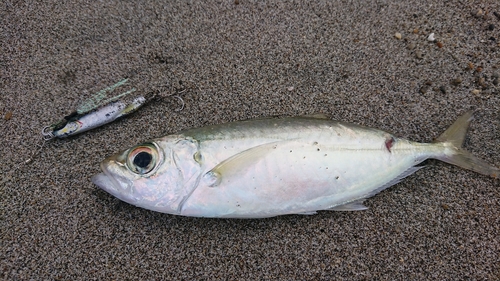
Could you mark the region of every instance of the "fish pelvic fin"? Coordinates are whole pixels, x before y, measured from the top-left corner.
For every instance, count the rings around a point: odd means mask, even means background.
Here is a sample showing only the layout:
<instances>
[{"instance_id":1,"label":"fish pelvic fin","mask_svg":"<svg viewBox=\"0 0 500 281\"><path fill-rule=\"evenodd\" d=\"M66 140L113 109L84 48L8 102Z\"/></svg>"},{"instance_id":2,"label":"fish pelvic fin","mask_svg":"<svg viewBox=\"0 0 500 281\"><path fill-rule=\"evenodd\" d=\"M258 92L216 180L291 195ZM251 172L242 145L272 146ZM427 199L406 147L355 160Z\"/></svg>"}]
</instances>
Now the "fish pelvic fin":
<instances>
[{"instance_id":1,"label":"fish pelvic fin","mask_svg":"<svg viewBox=\"0 0 500 281\"><path fill-rule=\"evenodd\" d=\"M366 200L365 199L362 199L358 200L341 205L333 207L327 210L336 211L358 211L367 210L368 208L362 203Z\"/></svg>"},{"instance_id":2,"label":"fish pelvic fin","mask_svg":"<svg viewBox=\"0 0 500 281\"><path fill-rule=\"evenodd\" d=\"M474 111L469 111L460 117L442 134L435 140L435 143L440 143L444 145L446 152L436 157L436 158L447 163L455 165L465 169L474 171L481 174L496 178L500 177L500 169L477 157L462 148L463 143L470 123L473 119L473 115Z\"/></svg>"}]
</instances>

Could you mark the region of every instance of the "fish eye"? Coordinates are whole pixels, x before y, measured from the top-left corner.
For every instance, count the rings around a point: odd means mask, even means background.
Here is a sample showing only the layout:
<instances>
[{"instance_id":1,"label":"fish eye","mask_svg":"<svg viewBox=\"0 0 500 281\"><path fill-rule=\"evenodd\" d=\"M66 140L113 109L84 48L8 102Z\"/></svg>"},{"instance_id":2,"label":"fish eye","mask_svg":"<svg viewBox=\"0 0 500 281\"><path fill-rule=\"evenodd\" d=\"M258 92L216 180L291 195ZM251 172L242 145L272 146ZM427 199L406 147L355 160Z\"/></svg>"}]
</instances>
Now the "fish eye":
<instances>
[{"instance_id":1,"label":"fish eye","mask_svg":"<svg viewBox=\"0 0 500 281\"><path fill-rule=\"evenodd\" d=\"M134 165L135 165L140 168L147 168L150 164L152 160L152 156L151 154L147 152L141 151L135 156L133 161Z\"/></svg>"},{"instance_id":2,"label":"fish eye","mask_svg":"<svg viewBox=\"0 0 500 281\"><path fill-rule=\"evenodd\" d=\"M159 158L158 156L158 152L157 148L154 144L150 143L146 143L135 147L128 153L127 162L127 167L133 172L137 174L142 175L146 174L152 171L156 166Z\"/></svg>"}]
</instances>

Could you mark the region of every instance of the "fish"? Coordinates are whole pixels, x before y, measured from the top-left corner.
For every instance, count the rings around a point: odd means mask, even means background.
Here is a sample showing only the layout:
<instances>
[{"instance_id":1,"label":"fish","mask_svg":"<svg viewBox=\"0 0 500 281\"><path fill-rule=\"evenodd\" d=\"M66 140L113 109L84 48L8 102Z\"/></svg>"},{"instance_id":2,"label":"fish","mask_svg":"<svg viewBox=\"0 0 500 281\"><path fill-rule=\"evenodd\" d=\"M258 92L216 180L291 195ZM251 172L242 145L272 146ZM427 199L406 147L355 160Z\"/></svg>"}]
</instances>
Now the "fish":
<instances>
[{"instance_id":1,"label":"fish","mask_svg":"<svg viewBox=\"0 0 500 281\"><path fill-rule=\"evenodd\" d=\"M116 198L141 208L174 215L215 218L262 218L294 214L311 215L323 210L344 211L356 211L368 209L363 202L368 198L395 184L422 168L419 164L428 158L437 159L497 179L500 169L464 150L462 146L469 125L473 117L473 110L463 115L432 143L421 143L399 138L385 131L328 119L325 115L304 116L280 118L265 118L233 122L186 130L142 143L107 158L100 164L102 172L92 178L93 183Z\"/></svg>"}]
</instances>

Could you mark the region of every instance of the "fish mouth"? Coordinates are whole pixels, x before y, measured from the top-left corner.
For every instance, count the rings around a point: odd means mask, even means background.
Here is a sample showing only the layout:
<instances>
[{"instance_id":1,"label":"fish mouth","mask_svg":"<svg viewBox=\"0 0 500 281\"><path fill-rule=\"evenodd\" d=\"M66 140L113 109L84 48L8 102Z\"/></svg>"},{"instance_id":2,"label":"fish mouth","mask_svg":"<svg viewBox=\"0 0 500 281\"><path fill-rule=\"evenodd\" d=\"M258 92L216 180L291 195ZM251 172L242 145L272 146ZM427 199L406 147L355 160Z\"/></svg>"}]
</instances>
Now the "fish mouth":
<instances>
[{"instance_id":1,"label":"fish mouth","mask_svg":"<svg viewBox=\"0 0 500 281\"><path fill-rule=\"evenodd\" d=\"M123 201L130 203L137 201L132 195L132 190L133 182L129 179L120 173L120 169L123 165L119 162L113 156L104 160L100 165L103 172L95 175L91 179L93 183L105 191Z\"/></svg>"},{"instance_id":2,"label":"fish mouth","mask_svg":"<svg viewBox=\"0 0 500 281\"><path fill-rule=\"evenodd\" d=\"M114 194L117 190L116 184L112 177L104 173L100 173L95 175L94 175L91 180L96 185L105 191L109 193Z\"/></svg>"}]
</instances>

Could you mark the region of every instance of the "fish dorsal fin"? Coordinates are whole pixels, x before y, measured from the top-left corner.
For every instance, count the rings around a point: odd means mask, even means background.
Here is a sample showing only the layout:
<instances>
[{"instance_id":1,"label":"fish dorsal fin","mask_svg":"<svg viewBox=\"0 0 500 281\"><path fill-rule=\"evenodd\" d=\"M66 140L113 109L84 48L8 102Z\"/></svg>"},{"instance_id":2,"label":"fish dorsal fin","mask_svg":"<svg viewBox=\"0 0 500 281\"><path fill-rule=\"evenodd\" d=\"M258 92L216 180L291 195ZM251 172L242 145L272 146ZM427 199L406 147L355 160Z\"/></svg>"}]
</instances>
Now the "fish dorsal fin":
<instances>
[{"instance_id":1,"label":"fish dorsal fin","mask_svg":"<svg viewBox=\"0 0 500 281\"><path fill-rule=\"evenodd\" d=\"M338 211L359 211L369 209L363 203L365 199L360 199L362 200L357 200L346 204L333 207L327 210Z\"/></svg>"},{"instance_id":2,"label":"fish dorsal fin","mask_svg":"<svg viewBox=\"0 0 500 281\"><path fill-rule=\"evenodd\" d=\"M268 143L256 146L243 151L232 156L222 161L203 176L205 181L207 182L210 187L214 187L220 184L221 180L224 178L229 178L235 175L245 169L255 164L276 148L278 144L285 141L276 141L274 142Z\"/></svg>"},{"instance_id":3,"label":"fish dorsal fin","mask_svg":"<svg viewBox=\"0 0 500 281\"><path fill-rule=\"evenodd\" d=\"M305 118L322 119L330 119L324 114L322 113L319 113L315 114L302 115L299 117Z\"/></svg>"}]
</instances>

